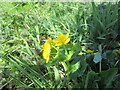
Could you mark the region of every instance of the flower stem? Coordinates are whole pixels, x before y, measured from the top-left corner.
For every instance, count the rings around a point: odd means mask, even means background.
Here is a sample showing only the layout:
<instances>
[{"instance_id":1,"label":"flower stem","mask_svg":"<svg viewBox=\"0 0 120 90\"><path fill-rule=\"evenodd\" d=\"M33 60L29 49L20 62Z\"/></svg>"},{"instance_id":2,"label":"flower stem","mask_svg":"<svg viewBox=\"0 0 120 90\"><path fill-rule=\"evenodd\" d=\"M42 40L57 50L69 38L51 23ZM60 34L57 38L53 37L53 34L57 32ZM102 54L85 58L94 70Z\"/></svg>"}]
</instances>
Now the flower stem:
<instances>
[{"instance_id":1,"label":"flower stem","mask_svg":"<svg viewBox=\"0 0 120 90\"><path fill-rule=\"evenodd\" d=\"M99 72L101 72L101 61L99 64Z\"/></svg>"},{"instance_id":2,"label":"flower stem","mask_svg":"<svg viewBox=\"0 0 120 90\"><path fill-rule=\"evenodd\" d=\"M65 50L65 55L68 55L67 50L65 46L66 45L63 45Z\"/></svg>"}]
</instances>

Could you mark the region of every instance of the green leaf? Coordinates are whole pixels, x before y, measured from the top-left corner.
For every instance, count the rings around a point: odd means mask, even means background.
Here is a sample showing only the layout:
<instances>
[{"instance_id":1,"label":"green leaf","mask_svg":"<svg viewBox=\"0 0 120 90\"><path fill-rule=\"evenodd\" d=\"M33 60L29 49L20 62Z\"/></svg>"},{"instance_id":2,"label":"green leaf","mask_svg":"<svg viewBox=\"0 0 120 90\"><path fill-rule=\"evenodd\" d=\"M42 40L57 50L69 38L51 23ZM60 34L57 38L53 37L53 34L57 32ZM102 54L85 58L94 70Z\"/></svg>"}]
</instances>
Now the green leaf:
<instances>
[{"instance_id":1,"label":"green leaf","mask_svg":"<svg viewBox=\"0 0 120 90\"><path fill-rule=\"evenodd\" d=\"M62 53L61 52L57 53L57 54L54 58L55 62L58 61L60 61L58 62L66 60L66 56Z\"/></svg>"},{"instance_id":2,"label":"green leaf","mask_svg":"<svg viewBox=\"0 0 120 90\"><path fill-rule=\"evenodd\" d=\"M23 39L26 46L26 49L28 53L32 56L32 52L29 45L28 46L28 42L24 39Z\"/></svg>"},{"instance_id":3,"label":"green leaf","mask_svg":"<svg viewBox=\"0 0 120 90\"><path fill-rule=\"evenodd\" d=\"M0 65L0 69L3 69L14 68L14 66L6 65Z\"/></svg>"},{"instance_id":4,"label":"green leaf","mask_svg":"<svg viewBox=\"0 0 120 90\"><path fill-rule=\"evenodd\" d=\"M75 56L77 55L81 52L79 51L82 51L82 49L79 43L75 43L71 44L67 44L66 47L68 51L67 60L68 61L72 60L73 57L77 57Z\"/></svg>"},{"instance_id":5,"label":"green leaf","mask_svg":"<svg viewBox=\"0 0 120 90\"><path fill-rule=\"evenodd\" d=\"M48 83L46 79L45 79L41 73L40 71L39 73L30 67L26 61L23 61L18 59L11 55L8 56L10 57L8 57L11 63L12 62L16 68L20 71L28 78L37 86L35 87L46 87L42 84L45 83L46 83L47 86L48 84ZM43 81L41 81L37 78L39 78ZM25 68L27 69L24 69Z\"/></svg>"},{"instance_id":6,"label":"green leaf","mask_svg":"<svg viewBox=\"0 0 120 90\"><path fill-rule=\"evenodd\" d=\"M58 86L60 82L60 77L58 69L54 66L54 70L55 80L55 85Z\"/></svg>"},{"instance_id":7,"label":"green leaf","mask_svg":"<svg viewBox=\"0 0 120 90\"><path fill-rule=\"evenodd\" d=\"M74 69L77 69L75 70L71 70L70 77L73 79L79 77L83 75L86 69L88 64L87 65L86 58L85 56L80 56L76 58L75 58L72 63L74 64L75 62L76 65L71 67ZM77 61L77 62L76 63L76 61Z\"/></svg>"},{"instance_id":8,"label":"green leaf","mask_svg":"<svg viewBox=\"0 0 120 90\"><path fill-rule=\"evenodd\" d=\"M113 83L112 84L114 88L120 88L120 74L119 74L115 75L115 76L113 80Z\"/></svg>"},{"instance_id":9,"label":"green leaf","mask_svg":"<svg viewBox=\"0 0 120 90\"><path fill-rule=\"evenodd\" d=\"M111 83L115 75L117 74L118 70L117 68L113 68L109 69L110 70L100 72L99 77L100 75L101 79L99 82L99 86L103 88L105 87L106 88L110 88Z\"/></svg>"},{"instance_id":10,"label":"green leaf","mask_svg":"<svg viewBox=\"0 0 120 90\"><path fill-rule=\"evenodd\" d=\"M99 53L98 51L94 57L93 61L96 63L101 62L102 58L100 51Z\"/></svg>"},{"instance_id":11,"label":"green leaf","mask_svg":"<svg viewBox=\"0 0 120 90\"><path fill-rule=\"evenodd\" d=\"M96 75L98 74L92 71L88 72L88 73L85 80L84 88L98 88L98 85L96 81L99 81L100 78Z\"/></svg>"},{"instance_id":12,"label":"green leaf","mask_svg":"<svg viewBox=\"0 0 120 90\"><path fill-rule=\"evenodd\" d=\"M70 65L70 73L74 73L76 71L80 68L80 62L78 61L77 63Z\"/></svg>"}]
</instances>

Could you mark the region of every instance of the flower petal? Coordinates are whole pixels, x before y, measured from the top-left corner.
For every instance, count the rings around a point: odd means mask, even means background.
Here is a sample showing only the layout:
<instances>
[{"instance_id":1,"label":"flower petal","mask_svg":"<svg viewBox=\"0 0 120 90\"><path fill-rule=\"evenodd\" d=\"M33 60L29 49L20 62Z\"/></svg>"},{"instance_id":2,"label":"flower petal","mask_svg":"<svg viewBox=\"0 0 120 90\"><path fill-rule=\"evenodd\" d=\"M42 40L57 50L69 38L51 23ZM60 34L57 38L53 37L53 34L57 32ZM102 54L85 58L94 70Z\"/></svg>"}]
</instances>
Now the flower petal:
<instances>
[{"instance_id":1,"label":"flower petal","mask_svg":"<svg viewBox=\"0 0 120 90\"><path fill-rule=\"evenodd\" d=\"M50 50L51 52L50 48L51 49L50 45L48 45L44 48L43 55L44 59L48 59L50 55Z\"/></svg>"},{"instance_id":2,"label":"flower petal","mask_svg":"<svg viewBox=\"0 0 120 90\"><path fill-rule=\"evenodd\" d=\"M52 38L48 37L48 40L47 40L50 44L52 42Z\"/></svg>"},{"instance_id":3,"label":"flower petal","mask_svg":"<svg viewBox=\"0 0 120 90\"><path fill-rule=\"evenodd\" d=\"M58 38L53 40L54 43L56 43L55 46L59 46L63 44L66 44L71 40L67 37L69 37L69 34L63 35L65 34L60 33L58 36Z\"/></svg>"},{"instance_id":4,"label":"flower petal","mask_svg":"<svg viewBox=\"0 0 120 90\"><path fill-rule=\"evenodd\" d=\"M95 51L91 50L88 50L84 52L88 53L93 53Z\"/></svg>"},{"instance_id":5,"label":"flower petal","mask_svg":"<svg viewBox=\"0 0 120 90\"><path fill-rule=\"evenodd\" d=\"M48 40L44 43L43 48L43 58L46 59L46 63L48 63L50 56L51 49L51 45L50 45L52 41L51 37L50 39L49 37Z\"/></svg>"},{"instance_id":6,"label":"flower petal","mask_svg":"<svg viewBox=\"0 0 120 90\"><path fill-rule=\"evenodd\" d=\"M70 41L70 38L69 38L63 43L66 44Z\"/></svg>"},{"instance_id":7,"label":"flower petal","mask_svg":"<svg viewBox=\"0 0 120 90\"><path fill-rule=\"evenodd\" d=\"M64 38L67 39L69 36L69 34L66 34Z\"/></svg>"},{"instance_id":8,"label":"flower petal","mask_svg":"<svg viewBox=\"0 0 120 90\"><path fill-rule=\"evenodd\" d=\"M55 46L59 46L63 44L62 43L59 43L55 44Z\"/></svg>"},{"instance_id":9,"label":"flower petal","mask_svg":"<svg viewBox=\"0 0 120 90\"><path fill-rule=\"evenodd\" d=\"M46 62L47 64L49 61L49 59L47 59Z\"/></svg>"},{"instance_id":10,"label":"flower petal","mask_svg":"<svg viewBox=\"0 0 120 90\"><path fill-rule=\"evenodd\" d=\"M59 39L54 39L53 41L54 43L58 43L59 41Z\"/></svg>"},{"instance_id":11,"label":"flower petal","mask_svg":"<svg viewBox=\"0 0 120 90\"><path fill-rule=\"evenodd\" d=\"M65 35L61 33L57 36L59 37L57 38L62 37Z\"/></svg>"}]
</instances>

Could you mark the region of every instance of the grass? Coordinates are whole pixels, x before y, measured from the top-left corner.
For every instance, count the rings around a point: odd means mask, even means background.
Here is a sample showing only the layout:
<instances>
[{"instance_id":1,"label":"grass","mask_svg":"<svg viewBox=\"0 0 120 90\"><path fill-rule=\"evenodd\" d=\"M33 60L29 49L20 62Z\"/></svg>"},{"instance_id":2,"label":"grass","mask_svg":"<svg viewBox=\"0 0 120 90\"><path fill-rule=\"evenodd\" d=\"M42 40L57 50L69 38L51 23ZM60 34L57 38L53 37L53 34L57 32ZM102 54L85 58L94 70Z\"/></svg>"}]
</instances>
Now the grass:
<instances>
[{"instance_id":1,"label":"grass","mask_svg":"<svg viewBox=\"0 0 120 90\"><path fill-rule=\"evenodd\" d=\"M35 3L31 2L25 3L21 2L21 3L16 2L12 3L2 3L1 1L0 5L1 9L0 10L0 54L0 85L2 89L9 88L67 88L77 88L75 87L82 88L119 88L120 64L120 39L119 41L120 34L118 22L118 16L119 5L118 7L119 2L93 3L95 2L87 3L80 3L76 2L72 3L68 2L45 2ZM53 49L52 50L51 59L47 65L44 60L42 54L43 49L41 47L49 36L54 39L58 37L59 33L63 33L65 34L69 33L70 43ZM85 52L90 49L93 52Z\"/></svg>"}]
</instances>

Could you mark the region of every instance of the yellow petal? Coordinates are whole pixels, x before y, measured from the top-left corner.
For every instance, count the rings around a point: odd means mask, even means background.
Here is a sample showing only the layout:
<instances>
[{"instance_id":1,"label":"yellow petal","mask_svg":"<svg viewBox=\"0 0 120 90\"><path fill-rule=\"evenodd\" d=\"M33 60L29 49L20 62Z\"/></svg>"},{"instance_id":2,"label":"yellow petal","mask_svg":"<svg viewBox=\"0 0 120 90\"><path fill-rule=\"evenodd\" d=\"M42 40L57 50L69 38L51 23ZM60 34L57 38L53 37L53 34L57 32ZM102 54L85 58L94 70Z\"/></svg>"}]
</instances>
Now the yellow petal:
<instances>
[{"instance_id":1,"label":"yellow petal","mask_svg":"<svg viewBox=\"0 0 120 90\"><path fill-rule=\"evenodd\" d=\"M69 34L63 35L65 34L61 34L59 38L61 41L64 41L68 38Z\"/></svg>"},{"instance_id":2,"label":"yellow petal","mask_svg":"<svg viewBox=\"0 0 120 90\"><path fill-rule=\"evenodd\" d=\"M43 48L43 45L41 45L41 48Z\"/></svg>"},{"instance_id":3,"label":"yellow petal","mask_svg":"<svg viewBox=\"0 0 120 90\"><path fill-rule=\"evenodd\" d=\"M44 50L43 53L43 58L45 59L49 59L50 55L50 50L48 51L49 50Z\"/></svg>"},{"instance_id":4,"label":"yellow petal","mask_svg":"<svg viewBox=\"0 0 120 90\"><path fill-rule=\"evenodd\" d=\"M54 43L58 43L59 41L59 39L54 39L53 41Z\"/></svg>"},{"instance_id":5,"label":"yellow petal","mask_svg":"<svg viewBox=\"0 0 120 90\"><path fill-rule=\"evenodd\" d=\"M88 53L93 53L95 51L90 50L88 50L84 52Z\"/></svg>"},{"instance_id":6,"label":"yellow petal","mask_svg":"<svg viewBox=\"0 0 120 90\"><path fill-rule=\"evenodd\" d=\"M64 38L67 39L69 36L69 34L66 34Z\"/></svg>"},{"instance_id":7,"label":"yellow petal","mask_svg":"<svg viewBox=\"0 0 120 90\"><path fill-rule=\"evenodd\" d=\"M62 43L59 43L55 44L55 46L59 46L63 44Z\"/></svg>"},{"instance_id":8,"label":"yellow petal","mask_svg":"<svg viewBox=\"0 0 120 90\"><path fill-rule=\"evenodd\" d=\"M55 46L59 46L63 44L66 44L71 40L67 37L69 37L69 34L63 35L65 34L60 33L58 36L58 38L53 40L54 43L56 43Z\"/></svg>"},{"instance_id":9,"label":"yellow petal","mask_svg":"<svg viewBox=\"0 0 120 90\"><path fill-rule=\"evenodd\" d=\"M51 45L50 45L52 41L51 37L50 39L49 37L48 40L44 43L43 48L43 58L47 60L46 62L48 63L50 56L51 49Z\"/></svg>"},{"instance_id":10,"label":"yellow petal","mask_svg":"<svg viewBox=\"0 0 120 90\"><path fill-rule=\"evenodd\" d=\"M48 37L48 40L47 40L50 44L52 42L52 38Z\"/></svg>"},{"instance_id":11,"label":"yellow petal","mask_svg":"<svg viewBox=\"0 0 120 90\"><path fill-rule=\"evenodd\" d=\"M49 42L46 41L43 46L43 50L44 49L50 48L50 46Z\"/></svg>"},{"instance_id":12,"label":"yellow petal","mask_svg":"<svg viewBox=\"0 0 120 90\"><path fill-rule=\"evenodd\" d=\"M48 62L50 58L50 53L46 51L43 51L43 58L47 60L45 61Z\"/></svg>"},{"instance_id":13,"label":"yellow petal","mask_svg":"<svg viewBox=\"0 0 120 90\"><path fill-rule=\"evenodd\" d=\"M49 59L47 59L46 62L47 64L49 61Z\"/></svg>"},{"instance_id":14,"label":"yellow petal","mask_svg":"<svg viewBox=\"0 0 120 90\"><path fill-rule=\"evenodd\" d=\"M59 37L57 38L62 37L65 35L61 33L57 36Z\"/></svg>"},{"instance_id":15,"label":"yellow petal","mask_svg":"<svg viewBox=\"0 0 120 90\"><path fill-rule=\"evenodd\" d=\"M71 40L69 38L63 43L66 44Z\"/></svg>"},{"instance_id":16,"label":"yellow petal","mask_svg":"<svg viewBox=\"0 0 120 90\"><path fill-rule=\"evenodd\" d=\"M44 42L43 49L44 49L48 47L50 47L50 42L51 44L52 40L49 36L48 39L45 43Z\"/></svg>"}]
</instances>

